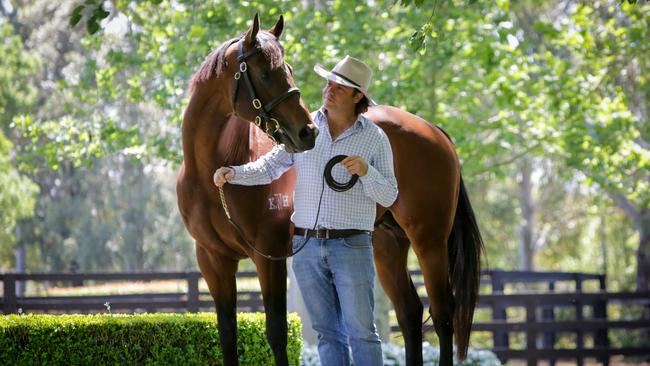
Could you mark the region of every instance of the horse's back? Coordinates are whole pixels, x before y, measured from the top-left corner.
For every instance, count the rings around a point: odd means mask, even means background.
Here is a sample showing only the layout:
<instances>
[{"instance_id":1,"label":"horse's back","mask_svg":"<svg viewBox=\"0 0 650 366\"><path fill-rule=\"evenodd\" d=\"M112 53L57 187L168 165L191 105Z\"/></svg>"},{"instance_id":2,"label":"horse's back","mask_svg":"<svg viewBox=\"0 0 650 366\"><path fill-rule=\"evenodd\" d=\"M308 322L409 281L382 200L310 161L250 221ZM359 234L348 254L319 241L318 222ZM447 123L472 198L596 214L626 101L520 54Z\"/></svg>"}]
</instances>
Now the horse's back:
<instances>
[{"instance_id":1,"label":"horse's back","mask_svg":"<svg viewBox=\"0 0 650 366\"><path fill-rule=\"evenodd\" d=\"M391 144L410 143L413 148L417 148L419 154L429 150L441 154L448 159L456 160L456 156L453 144L449 138L440 128L416 115L410 113L395 107L381 105L372 107L364 114L383 129L391 140Z\"/></svg>"},{"instance_id":2,"label":"horse's back","mask_svg":"<svg viewBox=\"0 0 650 366\"><path fill-rule=\"evenodd\" d=\"M386 106L373 106L364 114L385 132L389 139L393 153L395 173L398 184L399 194L392 210L398 216L403 216L400 224L408 224L403 221L407 216L409 221L418 221L427 216L426 222L435 222L445 227L449 226L449 212L455 210L459 184L460 170L458 159L452 142L443 131L434 125L415 115L394 107Z\"/></svg>"}]
</instances>

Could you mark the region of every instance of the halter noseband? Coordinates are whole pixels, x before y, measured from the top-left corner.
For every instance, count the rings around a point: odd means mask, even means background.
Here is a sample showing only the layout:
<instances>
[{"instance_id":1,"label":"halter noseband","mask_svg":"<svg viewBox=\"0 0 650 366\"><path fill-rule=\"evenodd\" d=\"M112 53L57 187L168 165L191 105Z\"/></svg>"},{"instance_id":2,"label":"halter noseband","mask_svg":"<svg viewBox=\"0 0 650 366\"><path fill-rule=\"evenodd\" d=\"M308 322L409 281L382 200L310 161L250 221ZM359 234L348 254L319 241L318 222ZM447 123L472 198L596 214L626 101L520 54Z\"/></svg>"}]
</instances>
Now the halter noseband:
<instances>
[{"instance_id":1,"label":"halter noseband","mask_svg":"<svg viewBox=\"0 0 650 366\"><path fill-rule=\"evenodd\" d=\"M281 134L286 134L277 119L271 117L270 111L286 99L295 94L300 94L299 88L295 87L291 88L287 91L274 99L265 106L263 106L261 101L257 97L255 90L248 72L248 66L245 60L261 51L257 48L253 48L245 53L243 51L243 39L238 42L238 55L239 71L234 74L235 82L232 95L233 109L236 115L236 100L239 87L239 82L242 76L245 82L253 107L259 111L259 115L255 117L255 125L264 130L271 140L277 143L277 138Z\"/></svg>"}]
</instances>

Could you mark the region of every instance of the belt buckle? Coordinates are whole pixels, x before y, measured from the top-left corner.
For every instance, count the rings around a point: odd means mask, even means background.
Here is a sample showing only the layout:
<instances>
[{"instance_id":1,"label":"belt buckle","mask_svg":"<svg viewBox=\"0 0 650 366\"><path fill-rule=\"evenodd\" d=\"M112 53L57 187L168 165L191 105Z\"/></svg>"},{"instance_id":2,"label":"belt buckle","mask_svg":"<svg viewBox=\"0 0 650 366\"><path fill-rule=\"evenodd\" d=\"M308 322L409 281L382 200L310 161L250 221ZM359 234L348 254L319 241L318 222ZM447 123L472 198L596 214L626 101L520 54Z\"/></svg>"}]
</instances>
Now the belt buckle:
<instances>
[{"instance_id":1,"label":"belt buckle","mask_svg":"<svg viewBox=\"0 0 650 366\"><path fill-rule=\"evenodd\" d=\"M313 233L313 237L317 239L329 239L330 234L330 230L328 229L318 229L310 231Z\"/></svg>"}]
</instances>

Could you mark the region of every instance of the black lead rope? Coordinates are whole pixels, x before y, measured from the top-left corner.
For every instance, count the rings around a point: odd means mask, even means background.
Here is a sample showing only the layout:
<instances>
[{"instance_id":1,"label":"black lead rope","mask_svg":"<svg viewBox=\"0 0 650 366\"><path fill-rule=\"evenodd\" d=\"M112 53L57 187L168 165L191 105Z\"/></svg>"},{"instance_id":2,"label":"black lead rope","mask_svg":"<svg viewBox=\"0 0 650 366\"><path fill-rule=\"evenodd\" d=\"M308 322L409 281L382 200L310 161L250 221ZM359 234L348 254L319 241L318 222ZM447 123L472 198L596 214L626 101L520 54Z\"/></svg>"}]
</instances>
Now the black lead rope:
<instances>
[{"instance_id":1,"label":"black lead rope","mask_svg":"<svg viewBox=\"0 0 650 366\"><path fill-rule=\"evenodd\" d=\"M331 171L334 165L335 165L347 157L346 155L337 155L328 161L324 170L322 183L322 187L319 200L316 218L313 227L311 231L315 231L320 212L325 183L326 181L330 188L337 192L342 192L351 189L356 183L359 177L355 173L347 183L342 184L334 180ZM309 239L310 238L306 235L303 241L299 246L297 250L286 256L274 256L261 252L250 242L246 238L242 230L232 219L225 198L225 196L222 185L219 190L221 201L228 220L234 227L246 244L257 254L269 260L277 261L281 260L285 260L301 251L306 245Z\"/></svg>"},{"instance_id":2,"label":"black lead rope","mask_svg":"<svg viewBox=\"0 0 650 366\"><path fill-rule=\"evenodd\" d=\"M324 173L324 177L329 187L333 190L337 192L343 192L348 190L352 188L356 183L359 178L359 176L355 174L351 176L350 180L346 183L340 183L335 180L332 175L332 170L335 165L343 160L348 157L345 155L337 155L328 161L325 167Z\"/></svg>"}]
</instances>

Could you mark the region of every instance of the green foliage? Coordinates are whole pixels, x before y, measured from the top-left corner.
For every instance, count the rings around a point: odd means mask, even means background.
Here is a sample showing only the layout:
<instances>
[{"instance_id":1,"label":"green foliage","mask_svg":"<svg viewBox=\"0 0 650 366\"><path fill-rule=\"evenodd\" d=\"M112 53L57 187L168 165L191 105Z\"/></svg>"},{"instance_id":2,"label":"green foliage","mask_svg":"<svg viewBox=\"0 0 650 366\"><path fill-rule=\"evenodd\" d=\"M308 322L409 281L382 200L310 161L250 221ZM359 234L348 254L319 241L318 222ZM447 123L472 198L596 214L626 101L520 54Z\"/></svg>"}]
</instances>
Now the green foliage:
<instances>
[{"instance_id":1,"label":"green foliage","mask_svg":"<svg viewBox=\"0 0 650 366\"><path fill-rule=\"evenodd\" d=\"M30 81L31 77L38 66L38 61L34 54L25 50L22 40L15 33L11 25L0 20L0 38L2 41L0 44L0 53L2 56L0 59L0 126L5 133L8 133L9 124L12 118L17 114L23 112L35 102L36 94L36 89Z\"/></svg>"},{"instance_id":2,"label":"green foliage","mask_svg":"<svg viewBox=\"0 0 650 366\"><path fill-rule=\"evenodd\" d=\"M10 315L0 317L0 363L4 365L90 365L94 364L217 365L222 364L218 331L214 313L192 314L96 315ZM273 364L273 357L265 335L265 316L260 313L238 314L238 345L239 361L241 365L264 365ZM298 365L302 345L300 319L294 314L288 314L288 342L287 351L291 365Z\"/></svg>"},{"instance_id":3,"label":"green foliage","mask_svg":"<svg viewBox=\"0 0 650 366\"><path fill-rule=\"evenodd\" d=\"M537 259L540 268L599 270L607 265L609 273L627 280L635 275L625 265L634 265L632 242L638 238L627 222L609 224L603 234L596 232L601 214L613 215L609 197L622 196L638 211L648 209L650 196L647 142L650 138L647 110L648 100L650 5L613 0L567 4L561 1L456 0L396 1L402 5L337 0L320 7L319 2L269 1L172 2L166 1L62 2L54 17L46 16L49 3L39 0L33 6L19 5L19 13L38 13L24 26L32 31L30 41L44 61L37 73L40 107L14 119L14 134L21 133L24 143L15 143L18 161L39 175L43 202L37 210L41 215L29 238L46 262L57 268L95 241L103 257L117 256L126 247L157 246L152 227L142 221L144 240L122 221L138 213L158 221L160 212L176 211L170 198L165 205L150 192L141 191L142 201L119 194L90 198L98 192L128 190L126 174L136 174L138 179L129 183L136 187L154 177L141 171L164 160L174 165L181 161L180 126L187 99L187 83L204 58L222 42L246 30L255 12L260 12L263 28L269 28L281 13L286 23L282 41L304 99L312 111L320 105L323 80L311 70L316 63L330 67L346 53L364 59L375 70L371 93L378 102L403 108L443 127L454 140L487 243L491 266L513 268L517 262L521 212L517 192L518 162L525 158L535 162L537 218L540 234ZM111 14L99 23L102 30L89 37L87 30L69 27L70 14L79 14L78 24L86 22L99 5ZM67 46L53 52L40 30L65 29ZM620 256L605 264L598 258L602 250L592 243L603 235ZM118 173L123 158L142 161L136 169ZM103 265L113 269L128 261L119 259ZM170 184L153 187L173 196ZM164 176L161 181L173 183L173 177ZM89 258L88 267L101 264ZM120 214L110 214L112 207L118 207ZM148 210L135 210L138 203Z\"/></svg>"},{"instance_id":4,"label":"green foliage","mask_svg":"<svg viewBox=\"0 0 650 366\"><path fill-rule=\"evenodd\" d=\"M642 121L641 109L647 108L648 99L643 100L643 91L649 89L647 78L635 74L646 75L650 69L647 61L650 50L646 42L638 42L650 36L646 20L650 18L650 8L649 4L634 6L625 4L618 8L598 8L585 5L577 8L569 15L573 25L561 27L555 40L544 45L545 49L540 52L540 63L549 65L558 79L552 93L548 93L550 105L554 107L559 118L551 126L563 138L553 143L554 152L564 157L567 166L584 172L590 181L597 184L606 191L620 193L639 208L650 206L650 153L640 142L649 138L647 121ZM618 16L626 17L630 22L627 27L613 20ZM567 53L574 55L569 59L560 56ZM606 12L604 17L595 16L599 13ZM626 76L619 76L621 72Z\"/></svg>"},{"instance_id":5,"label":"green foliage","mask_svg":"<svg viewBox=\"0 0 650 366\"><path fill-rule=\"evenodd\" d=\"M47 194L40 197L37 208L38 216L24 223L22 240L29 246L37 248L38 264L28 266L28 270L68 270L71 262L76 261L81 271L158 270L162 269L181 270L195 268L194 247L183 226L180 216L174 206L176 198L172 185L162 183L175 181L172 173L163 174L160 167L145 168L141 163L122 156L111 156L98 161L90 168L75 168L69 163L64 164L59 171L46 178L53 181L53 186Z\"/></svg>"},{"instance_id":6,"label":"green foliage","mask_svg":"<svg viewBox=\"0 0 650 366\"><path fill-rule=\"evenodd\" d=\"M20 174L17 169L13 166L9 157L12 149L12 144L0 130L0 245L0 267L11 265L10 260L13 256L12 252L15 247L15 240L14 231L17 220L26 218L32 216L35 203L35 196L38 191L38 187L26 177Z\"/></svg>"},{"instance_id":7,"label":"green foliage","mask_svg":"<svg viewBox=\"0 0 650 366\"><path fill-rule=\"evenodd\" d=\"M0 75L13 75L10 81L2 83L0 88L15 94L0 94L0 99L25 103L38 99L38 104L11 108L17 112L2 120L14 147L6 156L13 168L19 167L41 186L33 216L20 222L20 240L27 249L27 271L57 271L68 270L72 261L77 261L80 270L147 270L157 269L182 270L195 268L193 245L186 233L175 205L174 177L167 166L156 161L145 166L148 155L147 146L165 148L153 136L151 145L140 144L143 131L158 132L149 126L158 114L153 110L141 115L130 105L119 106L102 102L104 93L92 94L95 86L87 84L74 90L69 86L82 80L86 54L79 32L69 31L67 17L74 4L69 1L53 5L43 0L20 5L18 9L19 19L27 37L23 42L18 35L5 38L8 46L5 57L0 58ZM12 237L2 239L1 262L3 268L13 266L15 244L12 233L16 232L13 223L3 227ZM17 207L3 208L0 215L10 215ZM61 34L60 43L50 41L51 33ZM102 79L110 79L110 72L101 71ZM26 190L35 187L25 184L14 184ZM16 195L3 187L2 195ZM31 94L18 94L22 89L31 90ZM1 177L9 179L15 175L8 174ZM24 198L20 203L34 202Z\"/></svg>"},{"instance_id":8,"label":"green foliage","mask_svg":"<svg viewBox=\"0 0 650 366\"><path fill-rule=\"evenodd\" d=\"M88 13L88 18L86 22L86 28L89 34L95 34L100 28L100 22L111 14L104 9L104 5L102 1L90 0L85 0L83 4L75 7L70 16L70 26L75 27L83 17L84 13Z\"/></svg>"},{"instance_id":9,"label":"green foliage","mask_svg":"<svg viewBox=\"0 0 650 366\"><path fill-rule=\"evenodd\" d=\"M14 163L15 153L11 138L15 133L9 129L11 119L17 114L26 110L34 103L36 95L36 89L28 82L37 65L37 61L33 54L24 50L20 37L15 34L12 27L8 24L0 21L0 37L2 41L0 45L0 84L0 268L11 266L16 242L15 235L15 229L17 220L32 216L38 187L27 177L19 172Z\"/></svg>"},{"instance_id":10,"label":"green foliage","mask_svg":"<svg viewBox=\"0 0 650 366\"><path fill-rule=\"evenodd\" d=\"M319 105L322 82L311 70L315 63L330 65L346 53L366 59L377 72L372 86L373 96L379 101L405 108L446 128L454 138L468 176L483 173L502 175L501 167L528 153L538 155L555 154L573 168L590 171L598 184L624 189L643 203L648 199L648 185L641 179L625 184L623 176L642 176L649 159L644 151L630 143L639 132L627 104L624 90L598 75L599 70L620 69L627 53L637 48L634 39L626 39L626 28L608 21L608 33L598 32L600 21L588 4L563 14L566 26L555 26L552 19L541 18L529 23L519 13L527 14L543 5L512 5L507 1L477 1L475 6L466 6L465 2L439 1L433 2L445 16L437 17L413 34L412 25L426 21L427 15L401 7L387 9L380 5L357 6L345 1L335 1L330 7L300 6L290 2L255 1L237 4L226 1L217 4L187 3L180 7L116 1L114 12L125 16L131 27L122 40L108 35L86 39L87 49L97 55L89 59L78 84L66 84L83 103L93 104L100 100L109 104L138 103L152 105L164 111L168 126L178 128L186 100L184 93L190 76L207 54L221 42L245 29L254 12L259 11L267 25L280 13L285 15L287 26L283 37L287 60L294 64L295 76L303 90L303 96L312 109ZM68 134L62 141L83 151L75 160L98 150L83 150L83 136L92 136L104 152L135 148L145 156L155 155L178 162L180 155L179 141L171 129L147 131L127 122L101 117L89 123L78 123L80 135ZM647 12L647 6L624 6L610 10L640 20ZM429 40L423 48L409 49L409 39ZM592 42L576 42L576 35L592 37ZM633 26L634 33L644 37L645 28ZM616 171L622 162L627 168Z\"/></svg>"}]
</instances>

